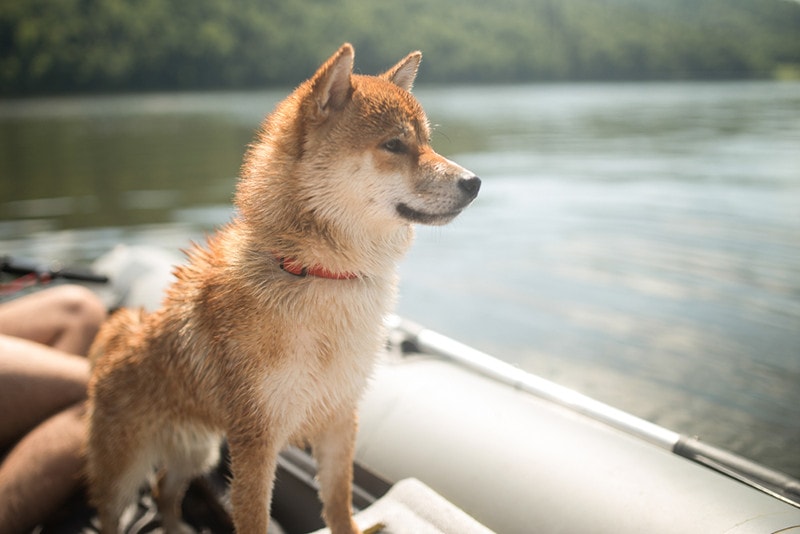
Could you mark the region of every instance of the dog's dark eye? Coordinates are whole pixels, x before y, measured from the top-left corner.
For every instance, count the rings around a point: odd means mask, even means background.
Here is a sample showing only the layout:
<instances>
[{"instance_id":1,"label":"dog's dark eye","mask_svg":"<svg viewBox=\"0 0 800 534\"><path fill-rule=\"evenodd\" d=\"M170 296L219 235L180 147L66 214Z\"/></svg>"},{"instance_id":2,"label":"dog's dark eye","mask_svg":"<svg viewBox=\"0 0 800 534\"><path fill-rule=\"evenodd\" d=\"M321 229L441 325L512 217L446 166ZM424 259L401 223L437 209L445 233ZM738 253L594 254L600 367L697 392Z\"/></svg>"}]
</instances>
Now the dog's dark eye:
<instances>
[{"instance_id":1,"label":"dog's dark eye","mask_svg":"<svg viewBox=\"0 0 800 534\"><path fill-rule=\"evenodd\" d=\"M399 139L395 138L385 142L381 147L389 152L397 154L407 152L407 147L404 142Z\"/></svg>"}]
</instances>

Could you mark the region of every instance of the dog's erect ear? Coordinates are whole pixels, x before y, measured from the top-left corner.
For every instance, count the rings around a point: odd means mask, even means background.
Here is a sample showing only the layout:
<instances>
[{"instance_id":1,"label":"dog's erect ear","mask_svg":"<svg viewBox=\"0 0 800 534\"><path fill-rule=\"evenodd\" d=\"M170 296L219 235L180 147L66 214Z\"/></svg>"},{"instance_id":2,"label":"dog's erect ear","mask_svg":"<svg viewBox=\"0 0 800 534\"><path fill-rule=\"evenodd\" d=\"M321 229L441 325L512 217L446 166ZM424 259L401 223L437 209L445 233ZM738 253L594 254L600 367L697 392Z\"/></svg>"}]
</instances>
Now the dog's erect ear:
<instances>
[{"instance_id":1,"label":"dog's erect ear","mask_svg":"<svg viewBox=\"0 0 800 534\"><path fill-rule=\"evenodd\" d=\"M410 92L417 74L418 68L422 58L421 51L416 51L411 53L404 58L393 67L380 76L405 90Z\"/></svg>"},{"instance_id":2,"label":"dog's erect ear","mask_svg":"<svg viewBox=\"0 0 800 534\"><path fill-rule=\"evenodd\" d=\"M320 67L312 78L312 93L320 112L324 114L333 109L338 109L344 106L352 91L351 80L354 58L354 49L348 42L341 46L339 50Z\"/></svg>"}]
</instances>

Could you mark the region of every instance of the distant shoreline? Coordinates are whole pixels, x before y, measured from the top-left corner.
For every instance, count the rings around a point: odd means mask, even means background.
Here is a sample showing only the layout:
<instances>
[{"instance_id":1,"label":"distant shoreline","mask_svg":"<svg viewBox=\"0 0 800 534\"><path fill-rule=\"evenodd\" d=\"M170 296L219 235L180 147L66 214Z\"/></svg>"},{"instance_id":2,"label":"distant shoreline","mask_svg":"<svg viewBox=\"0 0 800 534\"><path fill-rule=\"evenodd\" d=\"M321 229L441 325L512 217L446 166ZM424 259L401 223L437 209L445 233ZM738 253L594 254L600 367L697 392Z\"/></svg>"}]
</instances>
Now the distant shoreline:
<instances>
[{"instance_id":1,"label":"distant shoreline","mask_svg":"<svg viewBox=\"0 0 800 534\"><path fill-rule=\"evenodd\" d=\"M45 10L36 0L21 0L0 5L0 96L16 96L264 89L295 86L345 40L356 46L356 72L378 72L390 66L397 56L419 48L425 54L418 81L423 84L470 84L623 81L800 79L800 2L780 0L670 0L607 0L498 0L490 5L483 0L445 0L416 4L343 1L329 4L305 0L265 5L263 0L239 0L233 3L210 0L156 0L142 4L133 0L101 0L86 3L50 2Z\"/></svg>"}]
</instances>

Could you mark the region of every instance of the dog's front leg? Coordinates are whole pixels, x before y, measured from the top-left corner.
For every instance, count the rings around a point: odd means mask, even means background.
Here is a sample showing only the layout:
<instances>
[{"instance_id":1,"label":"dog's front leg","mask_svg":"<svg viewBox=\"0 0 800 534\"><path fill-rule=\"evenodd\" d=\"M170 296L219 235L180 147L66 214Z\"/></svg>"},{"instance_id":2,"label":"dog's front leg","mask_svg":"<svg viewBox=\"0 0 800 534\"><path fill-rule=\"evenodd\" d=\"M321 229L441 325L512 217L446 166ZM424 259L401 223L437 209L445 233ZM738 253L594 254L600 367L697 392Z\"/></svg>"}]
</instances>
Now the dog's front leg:
<instances>
[{"instance_id":1,"label":"dog's front leg","mask_svg":"<svg viewBox=\"0 0 800 534\"><path fill-rule=\"evenodd\" d=\"M318 464L318 478L320 486L320 495L323 505L323 518L333 534L346 534L361 533L352 518L352 491L353 463L357 422L357 418L354 410L329 424L312 442L313 452Z\"/></svg>"},{"instance_id":2,"label":"dog's front leg","mask_svg":"<svg viewBox=\"0 0 800 534\"><path fill-rule=\"evenodd\" d=\"M231 502L233 510L233 520L236 532L243 534L266 534L269 522L270 504L279 448L275 439L263 431L256 434L242 435L233 434L228 436L231 462L232 479L231 484Z\"/></svg>"}]
</instances>

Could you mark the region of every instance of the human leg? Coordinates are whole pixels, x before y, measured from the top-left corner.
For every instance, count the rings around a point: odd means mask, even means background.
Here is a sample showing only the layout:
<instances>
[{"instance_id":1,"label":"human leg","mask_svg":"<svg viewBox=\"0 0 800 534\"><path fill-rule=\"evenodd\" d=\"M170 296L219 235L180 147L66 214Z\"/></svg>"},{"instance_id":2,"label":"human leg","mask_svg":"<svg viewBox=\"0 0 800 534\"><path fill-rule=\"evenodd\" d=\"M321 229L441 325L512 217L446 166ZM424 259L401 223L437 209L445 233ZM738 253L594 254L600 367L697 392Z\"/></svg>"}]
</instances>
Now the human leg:
<instances>
[{"instance_id":1,"label":"human leg","mask_svg":"<svg viewBox=\"0 0 800 534\"><path fill-rule=\"evenodd\" d=\"M105 309L90 290L75 286L58 286L5 303L0 308L0 414L0 449L11 447L5 457L0 458L0 534L26 531L55 511L82 482L81 475L83 468L82 449L86 434L83 418L83 406L89 374L89 362L79 354L85 354L105 316Z\"/></svg>"},{"instance_id":2,"label":"human leg","mask_svg":"<svg viewBox=\"0 0 800 534\"><path fill-rule=\"evenodd\" d=\"M99 327L106 315L105 307L96 295L88 289L78 285L63 285L48 288L2 304L0 308L0 333L29 340L73 354L85 355Z\"/></svg>"},{"instance_id":3,"label":"human leg","mask_svg":"<svg viewBox=\"0 0 800 534\"><path fill-rule=\"evenodd\" d=\"M2 498L0 505L0 534L15 534L28 531L59 508L82 483L83 462L82 451L86 434L83 403L79 403L54 415L38 426L15 445L0 464L0 494Z\"/></svg>"},{"instance_id":4,"label":"human leg","mask_svg":"<svg viewBox=\"0 0 800 534\"><path fill-rule=\"evenodd\" d=\"M22 339L0 335L0 411L4 414L0 421L0 447L9 445L50 416L86 397L86 386L89 376L89 362L83 357L67 354L39 344Z\"/></svg>"}]
</instances>

